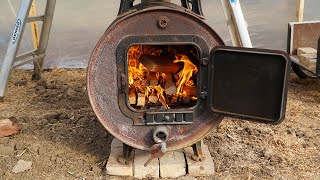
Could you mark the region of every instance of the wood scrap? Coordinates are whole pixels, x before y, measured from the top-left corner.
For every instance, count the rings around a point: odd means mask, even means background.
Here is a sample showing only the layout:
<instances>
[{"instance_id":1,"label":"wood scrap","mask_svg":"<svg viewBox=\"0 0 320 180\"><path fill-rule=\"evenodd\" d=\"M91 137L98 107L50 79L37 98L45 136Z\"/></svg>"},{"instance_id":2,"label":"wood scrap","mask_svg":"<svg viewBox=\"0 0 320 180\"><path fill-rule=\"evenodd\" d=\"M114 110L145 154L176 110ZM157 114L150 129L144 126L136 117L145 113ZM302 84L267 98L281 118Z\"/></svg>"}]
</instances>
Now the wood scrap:
<instances>
[{"instance_id":1,"label":"wood scrap","mask_svg":"<svg viewBox=\"0 0 320 180\"><path fill-rule=\"evenodd\" d=\"M176 93L177 92L177 88L172 78L174 76L171 74L166 74L166 79L164 89L167 95L172 95Z\"/></svg>"},{"instance_id":2,"label":"wood scrap","mask_svg":"<svg viewBox=\"0 0 320 180\"><path fill-rule=\"evenodd\" d=\"M14 134L18 133L19 130L16 118L12 117L8 119L4 119L0 120L0 138L3 137L9 136Z\"/></svg>"},{"instance_id":3,"label":"wood scrap","mask_svg":"<svg viewBox=\"0 0 320 180\"><path fill-rule=\"evenodd\" d=\"M130 90L129 95L129 102L132 106L133 105L137 103L137 97L134 89L132 90Z\"/></svg>"},{"instance_id":4,"label":"wood scrap","mask_svg":"<svg viewBox=\"0 0 320 180\"><path fill-rule=\"evenodd\" d=\"M159 83L159 75L157 73L151 72L150 74L149 72L150 80L150 86L157 86Z\"/></svg>"},{"instance_id":5,"label":"wood scrap","mask_svg":"<svg viewBox=\"0 0 320 180\"><path fill-rule=\"evenodd\" d=\"M138 93L137 106L139 106L144 107L146 103L146 98L144 93Z\"/></svg>"}]
</instances>

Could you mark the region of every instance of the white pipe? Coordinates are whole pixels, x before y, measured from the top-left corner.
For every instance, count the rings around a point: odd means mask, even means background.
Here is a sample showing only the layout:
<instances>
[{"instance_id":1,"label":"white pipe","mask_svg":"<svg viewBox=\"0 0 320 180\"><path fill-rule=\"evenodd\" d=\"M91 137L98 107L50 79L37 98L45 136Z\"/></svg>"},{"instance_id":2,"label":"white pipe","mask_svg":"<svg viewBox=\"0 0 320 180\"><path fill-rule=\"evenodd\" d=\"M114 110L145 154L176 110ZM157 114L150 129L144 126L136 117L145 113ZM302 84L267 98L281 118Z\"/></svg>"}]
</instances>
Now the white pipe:
<instances>
[{"instance_id":1,"label":"white pipe","mask_svg":"<svg viewBox=\"0 0 320 180\"><path fill-rule=\"evenodd\" d=\"M233 46L240 47L241 45L240 41L239 40L237 29L233 18L232 16L231 5L230 6L229 0L221 0L222 5L226 21L229 32L231 38L232 44Z\"/></svg>"},{"instance_id":2,"label":"white pipe","mask_svg":"<svg viewBox=\"0 0 320 180\"><path fill-rule=\"evenodd\" d=\"M249 33L247 28L247 24L244 18L240 3L240 0L229 0L229 1L231 5L231 9L233 13L233 15L237 28L239 35L240 40L242 45L242 47L252 48L252 45Z\"/></svg>"}]
</instances>

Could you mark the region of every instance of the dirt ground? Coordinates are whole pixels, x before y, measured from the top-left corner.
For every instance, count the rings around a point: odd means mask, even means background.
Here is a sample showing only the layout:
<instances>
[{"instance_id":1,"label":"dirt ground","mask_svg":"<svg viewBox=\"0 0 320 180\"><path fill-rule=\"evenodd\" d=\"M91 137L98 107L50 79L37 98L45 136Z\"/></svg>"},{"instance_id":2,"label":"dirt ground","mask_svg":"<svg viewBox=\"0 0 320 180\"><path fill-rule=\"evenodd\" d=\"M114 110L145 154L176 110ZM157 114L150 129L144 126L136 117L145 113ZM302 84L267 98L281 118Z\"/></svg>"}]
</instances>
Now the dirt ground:
<instances>
[{"instance_id":1,"label":"dirt ground","mask_svg":"<svg viewBox=\"0 0 320 180\"><path fill-rule=\"evenodd\" d=\"M0 139L0 148L11 147L11 155L3 156L0 151L0 179L118 179L114 177L106 177L104 168L110 151L110 144L113 138L98 122L89 103L86 92L85 69L55 69L43 73L43 81L34 82L30 81L31 71L21 70L14 70L4 102L0 102L0 119L15 116L21 129L20 133L10 137ZM275 126L253 123L231 119L226 119L205 139L215 163L215 176L200 179L320 179L320 81L312 80L300 80L293 74L290 79L286 119L282 124ZM12 169L19 159L33 162L32 169L21 173L13 174ZM183 176L184 180L193 178Z\"/></svg>"}]
</instances>

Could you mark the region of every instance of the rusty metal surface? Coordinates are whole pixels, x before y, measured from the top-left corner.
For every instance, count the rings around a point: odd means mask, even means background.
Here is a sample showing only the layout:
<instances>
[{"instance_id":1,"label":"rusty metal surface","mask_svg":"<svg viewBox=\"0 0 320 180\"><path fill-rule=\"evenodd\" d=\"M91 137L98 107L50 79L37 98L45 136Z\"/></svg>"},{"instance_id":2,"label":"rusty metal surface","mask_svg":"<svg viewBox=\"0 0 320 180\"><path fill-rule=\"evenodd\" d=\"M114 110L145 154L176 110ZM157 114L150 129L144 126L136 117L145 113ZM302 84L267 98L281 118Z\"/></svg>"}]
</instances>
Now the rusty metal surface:
<instances>
[{"instance_id":1,"label":"rusty metal surface","mask_svg":"<svg viewBox=\"0 0 320 180\"><path fill-rule=\"evenodd\" d=\"M152 137L152 131L155 126L133 126L133 121L124 115L119 108L118 95L118 87L117 66L122 65L117 63L116 54L117 47L123 38L130 36L166 35L183 34L190 34L198 36L206 42L210 50L218 45L223 45L222 41L214 31L197 17L179 10L163 7L152 7L139 11L135 12L127 16L120 18L109 27L96 46L91 56L87 73L87 82L89 98L94 111L102 125L114 136L121 141L135 148L145 150L149 150L151 146L155 144ZM203 138L216 126L221 122L222 117L211 112L208 107L202 107L206 109L194 118L193 124L187 125L177 125L167 126L169 134L167 145L167 151L179 149L193 144ZM165 29L161 28L157 25L157 19L161 16L167 16L171 21Z\"/></svg>"}]
</instances>

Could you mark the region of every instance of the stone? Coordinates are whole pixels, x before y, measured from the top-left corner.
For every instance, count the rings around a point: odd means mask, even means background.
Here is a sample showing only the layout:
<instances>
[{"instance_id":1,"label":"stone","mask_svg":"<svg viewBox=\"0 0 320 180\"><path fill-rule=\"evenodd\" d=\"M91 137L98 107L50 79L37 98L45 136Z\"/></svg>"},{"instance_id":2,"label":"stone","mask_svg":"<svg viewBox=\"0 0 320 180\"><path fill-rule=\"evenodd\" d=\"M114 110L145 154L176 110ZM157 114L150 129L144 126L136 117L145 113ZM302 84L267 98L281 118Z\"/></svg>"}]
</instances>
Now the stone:
<instances>
[{"instance_id":1,"label":"stone","mask_svg":"<svg viewBox=\"0 0 320 180\"><path fill-rule=\"evenodd\" d=\"M178 178L178 177L186 175L186 164L185 160L184 153L180 151L171 151L173 152L168 152L164 154L164 156L159 159L160 161L160 177L165 178Z\"/></svg>"},{"instance_id":2,"label":"stone","mask_svg":"<svg viewBox=\"0 0 320 180\"><path fill-rule=\"evenodd\" d=\"M68 88L66 92L66 94L70 97L72 97L76 95L76 91L74 89L70 88Z\"/></svg>"},{"instance_id":3,"label":"stone","mask_svg":"<svg viewBox=\"0 0 320 180\"><path fill-rule=\"evenodd\" d=\"M9 137L4 137L0 138L0 144L7 144L9 141Z\"/></svg>"},{"instance_id":4,"label":"stone","mask_svg":"<svg viewBox=\"0 0 320 180\"><path fill-rule=\"evenodd\" d=\"M12 117L13 118L5 119L0 120L0 138L3 137L9 136L14 134L18 133L19 129L18 126L17 121L16 119Z\"/></svg>"},{"instance_id":5,"label":"stone","mask_svg":"<svg viewBox=\"0 0 320 180\"><path fill-rule=\"evenodd\" d=\"M134 161L133 165L134 177L139 179L146 178L159 178L159 162L158 158L154 159L149 163L147 167L144 167L144 163L148 160L150 156L150 152L149 151L137 150L136 148L135 152Z\"/></svg>"},{"instance_id":6,"label":"stone","mask_svg":"<svg viewBox=\"0 0 320 180\"><path fill-rule=\"evenodd\" d=\"M203 161L199 162L192 160L191 156L194 155L192 147L190 147L184 148L185 155L186 157L188 173L189 175L194 177L203 176L209 176L214 175L215 170L214 167L214 163L209 151L207 145L202 144L202 150L205 157L205 158Z\"/></svg>"},{"instance_id":7,"label":"stone","mask_svg":"<svg viewBox=\"0 0 320 180\"><path fill-rule=\"evenodd\" d=\"M8 147L0 146L0 156L14 156L15 152L14 148L12 147Z\"/></svg>"},{"instance_id":8,"label":"stone","mask_svg":"<svg viewBox=\"0 0 320 180\"><path fill-rule=\"evenodd\" d=\"M122 157L123 150L122 145L122 143L120 148L120 141L114 138L113 142L111 144L111 150L110 154L106 167L106 173L107 175L116 176L133 176L133 164L131 160L128 165L124 164L122 164L119 162L119 158ZM133 151L132 155L134 153Z\"/></svg>"},{"instance_id":9,"label":"stone","mask_svg":"<svg viewBox=\"0 0 320 180\"><path fill-rule=\"evenodd\" d=\"M12 172L17 173L23 172L32 168L32 161L29 161L19 160L15 166L13 167Z\"/></svg>"},{"instance_id":10,"label":"stone","mask_svg":"<svg viewBox=\"0 0 320 180\"><path fill-rule=\"evenodd\" d=\"M302 55L300 54L317 54L317 50L313 48L309 47L301 47L297 49L297 55L300 56Z\"/></svg>"}]
</instances>

